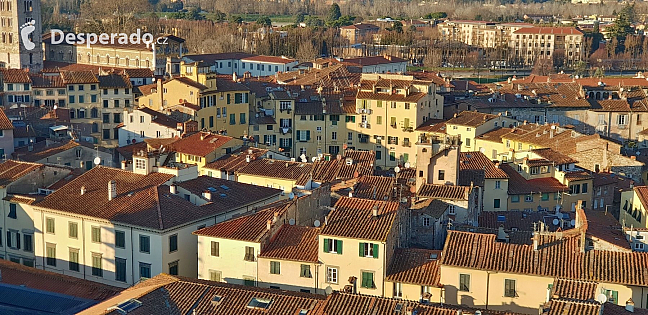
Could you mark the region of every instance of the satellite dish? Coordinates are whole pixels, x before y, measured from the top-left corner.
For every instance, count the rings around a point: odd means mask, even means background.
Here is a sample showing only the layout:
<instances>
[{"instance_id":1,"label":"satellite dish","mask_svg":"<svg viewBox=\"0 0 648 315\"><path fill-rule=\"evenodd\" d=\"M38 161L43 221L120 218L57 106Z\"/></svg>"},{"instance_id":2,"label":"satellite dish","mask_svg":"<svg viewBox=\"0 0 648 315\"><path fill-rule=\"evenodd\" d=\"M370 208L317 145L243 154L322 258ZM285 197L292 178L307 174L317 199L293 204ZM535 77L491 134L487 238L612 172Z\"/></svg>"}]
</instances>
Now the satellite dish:
<instances>
[{"instance_id":1,"label":"satellite dish","mask_svg":"<svg viewBox=\"0 0 648 315\"><path fill-rule=\"evenodd\" d=\"M313 158L311 159L313 163L317 161L317 157L313 156L315 157L311 157Z\"/></svg>"},{"instance_id":2,"label":"satellite dish","mask_svg":"<svg viewBox=\"0 0 648 315\"><path fill-rule=\"evenodd\" d=\"M596 299L599 303L603 304L607 302L607 296L604 294L599 294Z\"/></svg>"},{"instance_id":3,"label":"satellite dish","mask_svg":"<svg viewBox=\"0 0 648 315\"><path fill-rule=\"evenodd\" d=\"M483 147L478 150L482 153L486 152L485 151L485 150Z\"/></svg>"},{"instance_id":4,"label":"satellite dish","mask_svg":"<svg viewBox=\"0 0 648 315\"><path fill-rule=\"evenodd\" d=\"M575 224L576 222L573 218L570 222L570 225L573 227L575 227Z\"/></svg>"},{"instance_id":5,"label":"satellite dish","mask_svg":"<svg viewBox=\"0 0 648 315\"><path fill-rule=\"evenodd\" d=\"M295 221L292 217L290 220L289 218L289 225L295 225Z\"/></svg>"},{"instance_id":6,"label":"satellite dish","mask_svg":"<svg viewBox=\"0 0 648 315\"><path fill-rule=\"evenodd\" d=\"M95 165L99 165L101 162L101 158L97 156L97 157L94 158L94 163Z\"/></svg>"},{"instance_id":7,"label":"satellite dish","mask_svg":"<svg viewBox=\"0 0 648 315\"><path fill-rule=\"evenodd\" d=\"M319 227L321 224L319 220L315 220L314 222L314 226L317 227Z\"/></svg>"},{"instance_id":8,"label":"satellite dish","mask_svg":"<svg viewBox=\"0 0 648 315\"><path fill-rule=\"evenodd\" d=\"M400 167L396 166L394 169L395 174L396 173L399 173L400 171Z\"/></svg>"},{"instance_id":9,"label":"satellite dish","mask_svg":"<svg viewBox=\"0 0 648 315\"><path fill-rule=\"evenodd\" d=\"M53 108L55 110L57 110L58 106L56 105L54 105Z\"/></svg>"},{"instance_id":10,"label":"satellite dish","mask_svg":"<svg viewBox=\"0 0 648 315\"><path fill-rule=\"evenodd\" d=\"M289 199L292 200L295 198L295 195L292 191L289 195Z\"/></svg>"},{"instance_id":11,"label":"satellite dish","mask_svg":"<svg viewBox=\"0 0 648 315\"><path fill-rule=\"evenodd\" d=\"M329 286L325 288L325 291L327 295L328 295L332 294L333 288L332 290L331 286Z\"/></svg>"},{"instance_id":12,"label":"satellite dish","mask_svg":"<svg viewBox=\"0 0 648 315\"><path fill-rule=\"evenodd\" d=\"M642 153L639 151L637 151L636 154L638 156Z\"/></svg>"},{"instance_id":13,"label":"satellite dish","mask_svg":"<svg viewBox=\"0 0 648 315\"><path fill-rule=\"evenodd\" d=\"M410 168L411 164L408 162L406 162L404 166L406 167L404 168Z\"/></svg>"},{"instance_id":14,"label":"satellite dish","mask_svg":"<svg viewBox=\"0 0 648 315\"><path fill-rule=\"evenodd\" d=\"M558 225L560 221L557 219L553 219L552 224L557 226Z\"/></svg>"},{"instance_id":15,"label":"satellite dish","mask_svg":"<svg viewBox=\"0 0 648 315\"><path fill-rule=\"evenodd\" d=\"M300 157L302 159L306 159L307 158L305 154L301 154Z\"/></svg>"}]
</instances>

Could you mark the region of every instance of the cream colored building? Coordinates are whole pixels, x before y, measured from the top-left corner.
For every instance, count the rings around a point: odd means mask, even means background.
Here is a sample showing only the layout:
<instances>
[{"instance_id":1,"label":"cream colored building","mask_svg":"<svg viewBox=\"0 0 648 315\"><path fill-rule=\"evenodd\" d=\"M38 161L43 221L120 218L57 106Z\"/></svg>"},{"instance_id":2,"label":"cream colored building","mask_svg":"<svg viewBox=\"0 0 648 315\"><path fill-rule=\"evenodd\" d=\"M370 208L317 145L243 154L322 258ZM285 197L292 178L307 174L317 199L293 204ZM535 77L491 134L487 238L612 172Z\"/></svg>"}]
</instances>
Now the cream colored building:
<instances>
[{"instance_id":1,"label":"cream colored building","mask_svg":"<svg viewBox=\"0 0 648 315\"><path fill-rule=\"evenodd\" d=\"M648 210L648 198L648 187L644 186L638 186L628 190L621 192L621 197L619 221L624 228L631 227L641 229L648 227L647 219L646 217Z\"/></svg>"},{"instance_id":2,"label":"cream colored building","mask_svg":"<svg viewBox=\"0 0 648 315\"><path fill-rule=\"evenodd\" d=\"M438 264L441 255L441 251L437 250L433 250L409 248L398 248L394 253L394 258L391 262L387 272L385 285L386 289L385 297L389 297L406 300L421 301L432 303L445 303L443 286L439 283L440 275Z\"/></svg>"},{"instance_id":3,"label":"cream colored building","mask_svg":"<svg viewBox=\"0 0 648 315\"><path fill-rule=\"evenodd\" d=\"M392 168L400 164L408 163L415 164L417 134L413 133L416 128L428 119L439 119L443 117L443 97L437 93L438 87L431 81L418 80L412 76L389 74L363 74L359 90L356 96L356 110L354 114L347 112L346 127L349 133L348 138L331 138L328 153L336 154L345 144L358 150L371 150L376 151L376 165L385 168Z\"/></svg>"},{"instance_id":4,"label":"cream colored building","mask_svg":"<svg viewBox=\"0 0 648 315\"><path fill-rule=\"evenodd\" d=\"M584 41L584 36L582 32L576 28L572 27L533 27L518 29L512 33L509 45L510 53L520 61L526 65L532 65L538 59L549 59L564 58L565 64L570 65L583 60L585 51L583 47Z\"/></svg>"}]
</instances>

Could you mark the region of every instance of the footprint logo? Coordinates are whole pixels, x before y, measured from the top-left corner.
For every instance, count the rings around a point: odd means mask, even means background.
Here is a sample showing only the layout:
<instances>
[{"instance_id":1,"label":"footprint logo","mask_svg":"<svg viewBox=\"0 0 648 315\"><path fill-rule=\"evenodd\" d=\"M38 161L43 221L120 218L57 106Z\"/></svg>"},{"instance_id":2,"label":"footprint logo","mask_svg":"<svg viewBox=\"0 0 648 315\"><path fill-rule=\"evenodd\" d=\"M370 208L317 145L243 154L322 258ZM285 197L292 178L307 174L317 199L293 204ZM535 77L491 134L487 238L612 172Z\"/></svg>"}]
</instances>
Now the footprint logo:
<instances>
[{"instance_id":1,"label":"footprint logo","mask_svg":"<svg viewBox=\"0 0 648 315\"><path fill-rule=\"evenodd\" d=\"M30 51L34 49L36 45L30 40L29 35L35 31L35 22L36 21L32 20L20 26L20 32L21 38L26 49Z\"/></svg>"}]
</instances>

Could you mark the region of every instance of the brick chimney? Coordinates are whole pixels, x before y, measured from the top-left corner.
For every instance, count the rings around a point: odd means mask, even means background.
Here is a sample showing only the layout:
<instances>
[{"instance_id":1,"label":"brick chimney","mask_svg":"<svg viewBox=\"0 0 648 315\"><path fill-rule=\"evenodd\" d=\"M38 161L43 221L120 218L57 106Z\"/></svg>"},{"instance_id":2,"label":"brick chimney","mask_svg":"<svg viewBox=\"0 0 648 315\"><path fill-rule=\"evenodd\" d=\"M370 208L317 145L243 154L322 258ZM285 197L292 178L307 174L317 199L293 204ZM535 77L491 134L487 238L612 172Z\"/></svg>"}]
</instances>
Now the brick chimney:
<instances>
[{"instance_id":1,"label":"brick chimney","mask_svg":"<svg viewBox=\"0 0 648 315\"><path fill-rule=\"evenodd\" d=\"M115 180L111 180L108 184L108 200L110 201L117 197L117 191L116 182Z\"/></svg>"}]
</instances>

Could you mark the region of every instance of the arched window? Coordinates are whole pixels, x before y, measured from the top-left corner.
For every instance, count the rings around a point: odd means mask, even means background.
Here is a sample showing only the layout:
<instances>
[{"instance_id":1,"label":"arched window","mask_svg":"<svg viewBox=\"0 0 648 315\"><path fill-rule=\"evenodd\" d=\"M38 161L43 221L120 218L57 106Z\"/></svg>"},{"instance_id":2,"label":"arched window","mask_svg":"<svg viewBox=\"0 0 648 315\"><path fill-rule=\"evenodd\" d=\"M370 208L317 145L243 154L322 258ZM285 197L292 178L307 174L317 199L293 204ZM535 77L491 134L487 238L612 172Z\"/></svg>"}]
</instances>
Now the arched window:
<instances>
[{"instance_id":1,"label":"arched window","mask_svg":"<svg viewBox=\"0 0 648 315\"><path fill-rule=\"evenodd\" d=\"M125 59L125 64L127 67L130 66L130 60L127 56Z\"/></svg>"},{"instance_id":2,"label":"arched window","mask_svg":"<svg viewBox=\"0 0 648 315\"><path fill-rule=\"evenodd\" d=\"M98 109L96 108L92 108L91 111L91 118L98 118Z\"/></svg>"},{"instance_id":3,"label":"arched window","mask_svg":"<svg viewBox=\"0 0 648 315\"><path fill-rule=\"evenodd\" d=\"M145 66L146 68L150 68L150 61L147 59L145 62Z\"/></svg>"},{"instance_id":4,"label":"arched window","mask_svg":"<svg viewBox=\"0 0 648 315\"><path fill-rule=\"evenodd\" d=\"M96 63L100 63L100 55L97 55L96 58Z\"/></svg>"},{"instance_id":5,"label":"arched window","mask_svg":"<svg viewBox=\"0 0 648 315\"><path fill-rule=\"evenodd\" d=\"M120 57L117 55L115 58L115 64L117 67L120 63Z\"/></svg>"},{"instance_id":6,"label":"arched window","mask_svg":"<svg viewBox=\"0 0 648 315\"><path fill-rule=\"evenodd\" d=\"M87 63L91 63L91 56L89 52L87 55Z\"/></svg>"}]
</instances>

